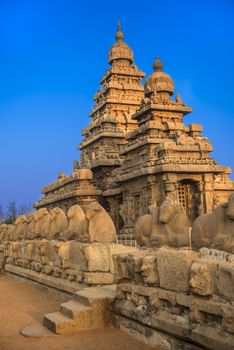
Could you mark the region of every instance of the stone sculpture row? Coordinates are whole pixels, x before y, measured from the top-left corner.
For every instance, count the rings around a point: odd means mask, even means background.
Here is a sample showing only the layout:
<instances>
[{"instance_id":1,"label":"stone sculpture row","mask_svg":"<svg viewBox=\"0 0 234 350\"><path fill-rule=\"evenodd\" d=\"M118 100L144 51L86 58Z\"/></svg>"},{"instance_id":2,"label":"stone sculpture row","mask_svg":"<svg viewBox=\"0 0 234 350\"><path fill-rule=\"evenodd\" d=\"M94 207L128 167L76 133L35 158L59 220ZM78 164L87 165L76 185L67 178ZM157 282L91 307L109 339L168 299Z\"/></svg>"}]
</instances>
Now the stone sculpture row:
<instances>
[{"instance_id":1,"label":"stone sculpture row","mask_svg":"<svg viewBox=\"0 0 234 350\"><path fill-rule=\"evenodd\" d=\"M70 208L66 215L61 208L56 207L49 212L46 208L42 208L27 217L24 215L20 215L16 220L14 224L4 224L0 225L0 243L4 241L16 241L25 239L30 240L38 239L59 240L65 241L70 240L76 240L82 242L114 242L116 239L116 231L112 219L102 206L96 202L93 202L84 206L75 205Z\"/></svg>"},{"instance_id":2,"label":"stone sculpture row","mask_svg":"<svg viewBox=\"0 0 234 350\"><path fill-rule=\"evenodd\" d=\"M228 202L218 206L213 213L203 214L196 219L193 224L191 234L191 245L189 234L190 229L188 220L184 209L179 202L169 199L165 200L159 208L154 204L149 207L150 214L139 217L135 224L134 231L135 238L139 246L158 247L167 246L179 248L180 247L192 246L193 250L198 250L202 247L206 247L225 251L230 253L234 253L234 193L229 196Z\"/></svg>"}]
</instances>

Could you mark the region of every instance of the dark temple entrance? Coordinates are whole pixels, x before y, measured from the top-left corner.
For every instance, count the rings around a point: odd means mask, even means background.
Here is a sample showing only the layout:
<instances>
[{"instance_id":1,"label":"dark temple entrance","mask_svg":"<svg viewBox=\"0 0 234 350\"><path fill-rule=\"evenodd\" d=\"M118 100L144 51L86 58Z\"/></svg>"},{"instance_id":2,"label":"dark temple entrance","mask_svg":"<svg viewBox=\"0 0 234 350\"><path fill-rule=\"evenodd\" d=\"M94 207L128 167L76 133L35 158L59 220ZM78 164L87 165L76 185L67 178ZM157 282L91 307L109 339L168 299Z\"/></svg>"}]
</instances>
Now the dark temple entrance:
<instances>
[{"instance_id":1,"label":"dark temple entrance","mask_svg":"<svg viewBox=\"0 0 234 350\"><path fill-rule=\"evenodd\" d=\"M199 213L199 194L197 186L195 182L190 180L184 180L180 182L179 183L178 190L178 194L179 200L186 212L189 220L190 225L192 225L193 221L198 217Z\"/></svg>"}]
</instances>

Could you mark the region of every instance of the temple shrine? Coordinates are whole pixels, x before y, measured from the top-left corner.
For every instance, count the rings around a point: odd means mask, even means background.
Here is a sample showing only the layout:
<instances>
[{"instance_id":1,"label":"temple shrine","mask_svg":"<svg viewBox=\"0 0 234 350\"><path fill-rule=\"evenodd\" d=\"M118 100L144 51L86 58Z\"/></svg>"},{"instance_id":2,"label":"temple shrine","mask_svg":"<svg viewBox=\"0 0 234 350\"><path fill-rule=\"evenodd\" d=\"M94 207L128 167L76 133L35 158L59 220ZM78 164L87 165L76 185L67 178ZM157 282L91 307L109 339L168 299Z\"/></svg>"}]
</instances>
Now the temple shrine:
<instances>
[{"instance_id":1,"label":"temple shrine","mask_svg":"<svg viewBox=\"0 0 234 350\"><path fill-rule=\"evenodd\" d=\"M210 155L213 149L210 141L200 133L204 130L200 124L184 125L184 116L192 112L191 108L186 105L179 94L174 95L174 81L163 69L163 64L157 56L153 66L153 73L147 77L143 87L142 82L145 75L134 63L133 51L124 41L124 36L119 22L116 37L116 41L109 51L108 60L109 66L101 80L101 86L94 98L95 104L90 114L91 122L82 132L83 139L79 147L81 152L80 165L75 160L73 173L69 176L60 173L56 182L43 188L42 192L44 196L33 205L37 209L45 207L50 210L55 207L59 207L66 211L74 204L82 204L98 201L110 214L116 227L119 237L131 237L134 224L138 217L148 213L149 206L153 203L159 205L167 198L179 201L185 209L191 225L199 215L213 211L221 203L226 202L230 194L234 189L234 185L227 175L231 173L230 168L218 164Z\"/></svg>"}]
</instances>

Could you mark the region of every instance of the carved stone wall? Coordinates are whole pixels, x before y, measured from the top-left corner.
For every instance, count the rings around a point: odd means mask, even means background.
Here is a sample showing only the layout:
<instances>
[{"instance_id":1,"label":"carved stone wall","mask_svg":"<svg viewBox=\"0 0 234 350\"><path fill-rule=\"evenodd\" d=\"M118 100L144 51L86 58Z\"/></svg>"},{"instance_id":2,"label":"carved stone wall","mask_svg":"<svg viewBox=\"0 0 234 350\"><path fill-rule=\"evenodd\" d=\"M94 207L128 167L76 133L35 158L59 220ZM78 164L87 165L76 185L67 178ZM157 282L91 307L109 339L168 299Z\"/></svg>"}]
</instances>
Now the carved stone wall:
<instances>
[{"instance_id":1,"label":"carved stone wall","mask_svg":"<svg viewBox=\"0 0 234 350\"><path fill-rule=\"evenodd\" d=\"M151 345L157 348L170 350L175 349L208 349L213 350L234 349L234 309L233 305L234 297L234 256L230 254L217 252L204 249L197 253L187 249L163 248L156 250L144 250L137 253L116 255L114 259L115 273L115 279L118 283L117 290L117 296L114 307L117 323L120 328L136 336Z\"/></svg>"},{"instance_id":2,"label":"carved stone wall","mask_svg":"<svg viewBox=\"0 0 234 350\"><path fill-rule=\"evenodd\" d=\"M16 274L20 276L32 279L40 283L60 289L70 291L71 289L80 289L82 286L89 285L110 284L114 282L112 255L118 252L125 252L134 251L134 248L129 247L125 247L121 245L104 243L95 243L89 244L73 241L62 242L55 240L51 241L44 239L40 240L5 241L0 247L0 253L1 263L3 266L3 254L4 256L4 267L6 271Z\"/></svg>"}]
</instances>

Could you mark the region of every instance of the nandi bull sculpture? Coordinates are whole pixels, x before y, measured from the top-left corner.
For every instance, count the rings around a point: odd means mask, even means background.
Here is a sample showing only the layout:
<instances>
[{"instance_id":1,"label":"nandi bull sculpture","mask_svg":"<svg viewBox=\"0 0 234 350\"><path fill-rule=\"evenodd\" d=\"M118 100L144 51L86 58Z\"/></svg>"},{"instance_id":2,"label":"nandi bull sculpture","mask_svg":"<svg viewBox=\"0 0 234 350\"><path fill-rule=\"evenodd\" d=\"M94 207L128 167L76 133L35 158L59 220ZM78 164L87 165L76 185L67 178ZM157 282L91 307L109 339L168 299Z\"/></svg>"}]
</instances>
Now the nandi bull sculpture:
<instances>
[{"instance_id":1,"label":"nandi bull sculpture","mask_svg":"<svg viewBox=\"0 0 234 350\"><path fill-rule=\"evenodd\" d=\"M135 239L139 245L152 246L160 247L165 245L175 247L189 246L189 224L188 219L185 212L183 208L179 203L175 201L170 199L166 199L159 208L154 204L149 207L150 214L139 217L135 225L134 230Z\"/></svg>"}]
</instances>

